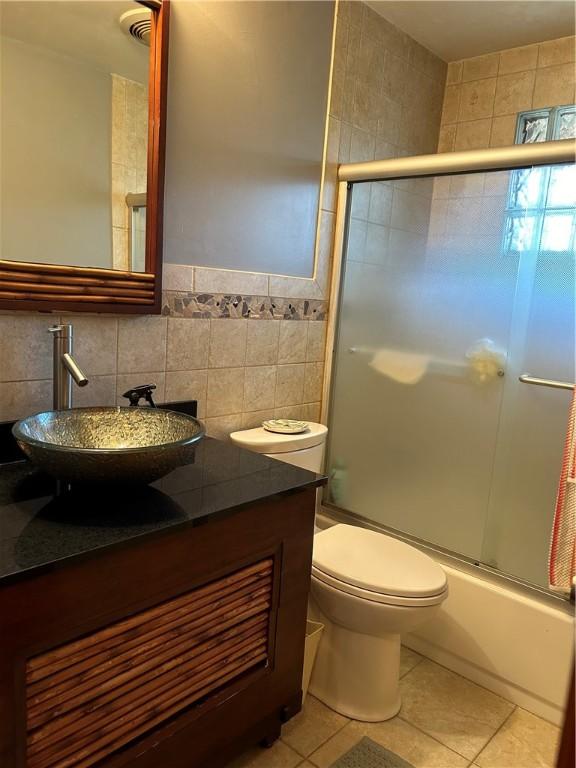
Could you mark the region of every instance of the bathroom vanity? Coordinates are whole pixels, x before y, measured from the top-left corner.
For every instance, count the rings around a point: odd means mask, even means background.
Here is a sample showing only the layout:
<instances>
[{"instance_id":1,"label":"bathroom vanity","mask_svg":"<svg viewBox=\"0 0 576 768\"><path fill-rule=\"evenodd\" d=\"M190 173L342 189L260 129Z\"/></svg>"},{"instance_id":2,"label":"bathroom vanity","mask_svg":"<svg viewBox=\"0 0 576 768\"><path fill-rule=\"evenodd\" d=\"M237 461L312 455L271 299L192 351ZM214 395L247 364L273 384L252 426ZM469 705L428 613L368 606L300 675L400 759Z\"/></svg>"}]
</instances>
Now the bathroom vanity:
<instances>
[{"instance_id":1,"label":"bathroom vanity","mask_svg":"<svg viewBox=\"0 0 576 768\"><path fill-rule=\"evenodd\" d=\"M193 462L149 486L129 490L112 487L58 490L55 482L25 462L0 465L0 764L5 768L86 768L93 766L144 768L219 768L249 745L276 740L282 724L300 710L307 600L310 577L316 487L324 482L324 477L207 437L196 448Z\"/></svg>"}]
</instances>

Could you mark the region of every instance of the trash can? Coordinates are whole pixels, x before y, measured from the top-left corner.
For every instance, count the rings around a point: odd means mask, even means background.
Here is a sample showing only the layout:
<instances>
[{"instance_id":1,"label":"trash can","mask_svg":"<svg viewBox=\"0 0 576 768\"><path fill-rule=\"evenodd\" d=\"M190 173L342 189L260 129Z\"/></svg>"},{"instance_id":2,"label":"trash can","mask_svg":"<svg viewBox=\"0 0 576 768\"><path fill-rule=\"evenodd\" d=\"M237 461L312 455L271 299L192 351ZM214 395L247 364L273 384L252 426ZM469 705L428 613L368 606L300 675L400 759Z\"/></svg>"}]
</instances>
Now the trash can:
<instances>
[{"instance_id":1,"label":"trash can","mask_svg":"<svg viewBox=\"0 0 576 768\"><path fill-rule=\"evenodd\" d=\"M307 620L305 644L304 661L302 683L302 702L306 697L319 645L324 626L323 623Z\"/></svg>"}]
</instances>

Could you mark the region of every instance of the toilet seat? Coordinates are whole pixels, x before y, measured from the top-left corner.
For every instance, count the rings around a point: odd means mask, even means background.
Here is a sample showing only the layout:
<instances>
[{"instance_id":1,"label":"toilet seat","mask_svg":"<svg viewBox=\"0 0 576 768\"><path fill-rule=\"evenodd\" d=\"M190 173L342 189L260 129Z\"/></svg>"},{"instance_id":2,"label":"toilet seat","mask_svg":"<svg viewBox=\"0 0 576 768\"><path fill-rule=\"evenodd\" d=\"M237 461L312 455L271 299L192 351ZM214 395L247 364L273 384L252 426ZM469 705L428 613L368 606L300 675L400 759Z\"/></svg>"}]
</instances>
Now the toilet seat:
<instances>
[{"instance_id":1,"label":"toilet seat","mask_svg":"<svg viewBox=\"0 0 576 768\"><path fill-rule=\"evenodd\" d=\"M312 568L312 577L332 588L363 600L386 605L412 607L421 607L438 605L443 602L446 598L448 590L447 585L443 591L435 595L423 597L404 597L367 590L360 588L337 579L323 572L313 565Z\"/></svg>"},{"instance_id":2,"label":"toilet seat","mask_svg":"<svg viewBox=\"0 0 576 768\"><path fill-rule=\"evenodd\" d=\"M442 568L426 554L403 542L378 532L354 526L338 524L315 535L312 574L319 580L341 591L365 600L399 606L404 605L415 606L436 605L445 599L447 591L446 575Z\"/></svg>"}]
</instances>

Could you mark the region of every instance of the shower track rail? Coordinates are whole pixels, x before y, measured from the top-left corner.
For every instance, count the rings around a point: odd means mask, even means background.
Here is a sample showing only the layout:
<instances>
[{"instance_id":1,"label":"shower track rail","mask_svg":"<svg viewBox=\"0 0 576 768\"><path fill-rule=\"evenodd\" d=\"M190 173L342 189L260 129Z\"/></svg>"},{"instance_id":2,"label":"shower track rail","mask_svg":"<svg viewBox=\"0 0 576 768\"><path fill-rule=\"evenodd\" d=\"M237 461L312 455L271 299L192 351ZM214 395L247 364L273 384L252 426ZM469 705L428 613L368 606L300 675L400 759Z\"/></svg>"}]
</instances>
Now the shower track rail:
<instances>
[{"instance_id":1,"label":"shower track rail","mask_svg":"<svg viewBox=\"0 0 576 768\"><path fill-rule=\"evenodd\" d=\"M571 139L519 145L506 147L423 155L340 165L338 171L338 181L343 182L359 182L465 173L488 171L502 171L538 165L560 164L574 162L576 157L576 140Z\"/></svg>"}]
</instances>

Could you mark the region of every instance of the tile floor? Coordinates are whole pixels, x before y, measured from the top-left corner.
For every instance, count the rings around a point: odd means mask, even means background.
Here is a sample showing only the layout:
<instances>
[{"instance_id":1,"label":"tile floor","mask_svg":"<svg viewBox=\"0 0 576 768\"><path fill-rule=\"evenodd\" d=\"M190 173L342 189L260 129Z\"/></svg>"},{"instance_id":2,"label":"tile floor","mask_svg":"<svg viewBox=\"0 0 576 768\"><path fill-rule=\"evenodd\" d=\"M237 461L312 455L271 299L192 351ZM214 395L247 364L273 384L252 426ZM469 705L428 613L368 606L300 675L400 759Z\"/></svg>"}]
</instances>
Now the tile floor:
<instances>
[{"instance_id":1,"label":"tile floor","mask_svg":"<svg viewBox=\"0 0 576 768\"><path fill-rule=\"evenodd\" d=\"M460 676L403 647L401 667L402 708L398 716L386 722L370 724L353 721L330 710L312 696L308 696L303 711L283 728L282 737L271 749L254 749L234 761L228 768L327 768L366 735L419 768L553 768L560 732L558 728Z\"/></svg>"}]
</instances>

